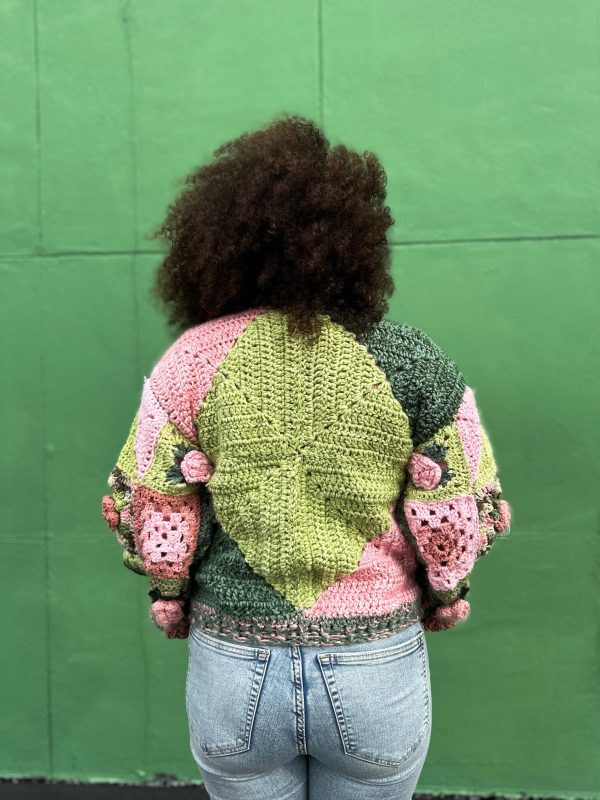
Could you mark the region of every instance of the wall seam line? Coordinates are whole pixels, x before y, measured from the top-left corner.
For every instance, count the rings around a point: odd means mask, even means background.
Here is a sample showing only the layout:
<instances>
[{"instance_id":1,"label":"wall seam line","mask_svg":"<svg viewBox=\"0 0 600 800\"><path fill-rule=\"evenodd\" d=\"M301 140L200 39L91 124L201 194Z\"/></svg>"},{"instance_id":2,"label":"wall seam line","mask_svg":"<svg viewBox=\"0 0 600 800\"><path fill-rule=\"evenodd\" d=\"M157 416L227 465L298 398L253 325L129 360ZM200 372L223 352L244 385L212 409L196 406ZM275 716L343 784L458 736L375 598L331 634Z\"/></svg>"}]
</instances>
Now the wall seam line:
<instances>
[{"instance_id":1,"label":"wall seam line","mask_svg":"<svg viewBox=\"0 0 600 800\"><path fill-rule=\"evenodd\" d=\"M36 202L37 229L36 252L40 255L44 250L42 183L42 143L41 118L40 60L39 35L39 15L38 0L33 0L33 22L34 56L35 110L36 156L36 191L37 195Z\"/></svg>"},{"instance_id":2,"label":"wall seam line","mask_svg":"<svg viewBox=\"0 0 600 800\"><path fill-rule=\"evenodd\" d=\"M324 79L323 34L322 11L322 6L323 0L317 0L317 11L318 59L318 96L319 120L321 128L324 128Z\"/></svg>"}]
</instances>

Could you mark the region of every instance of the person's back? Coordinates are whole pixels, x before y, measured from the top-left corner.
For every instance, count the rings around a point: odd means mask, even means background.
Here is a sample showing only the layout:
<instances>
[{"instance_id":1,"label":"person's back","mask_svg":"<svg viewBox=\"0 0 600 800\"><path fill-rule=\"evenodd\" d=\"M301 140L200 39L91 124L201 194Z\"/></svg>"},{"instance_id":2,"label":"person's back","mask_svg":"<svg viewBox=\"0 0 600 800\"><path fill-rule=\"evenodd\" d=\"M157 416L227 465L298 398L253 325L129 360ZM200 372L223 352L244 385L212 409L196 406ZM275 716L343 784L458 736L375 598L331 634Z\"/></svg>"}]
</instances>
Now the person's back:
<instances>
[{"instance_id":1,"label":"person's back","mask_svg":"<svg viewBox=\"0 0 600 800\"><path fill-rule=\"evenodd\" d=\"M125 566L148 577L152 620L171 638L189 638L190 656L186 693L192 750L209 790L233 798L232 786L244 786L244 797L305 797L307 760L313 756L310 790L318 797L365 797L375 783L380 796L411 796L427 751L431 721L429 675L424 632L450 628L469 615L469 579L477 558L488 552L497 534L508 531L511 509L502 497L496 462L473 395L456 363L423 330L378 316L353 330L347 310L337 314L314 304L311 337L294 328L291 298L278 304L276 291L248 293L248 305L195 323L191 316L145 380L139 407L109 480L110 493L103 498L103 515L122 546ZM163 263L161 292L173 308L190 287L172 279L175 261ZM378 260L367 294L371 301L384 286L385 259Z\"/></svg>"}]
</instances>

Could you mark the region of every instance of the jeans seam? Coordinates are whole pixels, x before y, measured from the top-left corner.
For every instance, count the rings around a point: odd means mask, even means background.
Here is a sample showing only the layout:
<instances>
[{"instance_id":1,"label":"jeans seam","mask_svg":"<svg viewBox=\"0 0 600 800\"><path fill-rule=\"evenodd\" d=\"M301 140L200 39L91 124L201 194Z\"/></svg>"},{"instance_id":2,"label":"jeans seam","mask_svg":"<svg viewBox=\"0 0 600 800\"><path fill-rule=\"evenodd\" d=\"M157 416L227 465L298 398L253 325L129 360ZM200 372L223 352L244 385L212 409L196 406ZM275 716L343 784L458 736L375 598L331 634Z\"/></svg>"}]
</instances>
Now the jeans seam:
<instances>
[{"instance_id":1,"label":"jeans seam","mask_svg":"<svg viewBox=\"0 0 600 800\"><path fill-rule=\"evenodd\" d=\"M268 651L265 657L260 656L256 657L254 665L254 674L252 678L249 701L244 726L243 742L240 746L223 748L221 747L210 747L202 742L199 743L201 751L208 757L217 757L238 754L249 750L251 745L251 740L256 713L266 674L270 656L270 652Z\"/></svg>"},{"instance_id":2,"label":"jeans seam","mask_svg":"<svg viewBox=\"0 0 600 800\"><path fill-rule=\"evenodd\" d=\"M390 656L394 657L400 655L409 655L419 647L423 638L423 632L419 631L416 635L409 640L395 645L370 651L365 651L352 653L346 652L335 652L319 655L320 660L323 656L327 660L334 659L336 663L343 663L348 664L357 663L365 661L376 661Z\"/></svg>"}]
</instances>

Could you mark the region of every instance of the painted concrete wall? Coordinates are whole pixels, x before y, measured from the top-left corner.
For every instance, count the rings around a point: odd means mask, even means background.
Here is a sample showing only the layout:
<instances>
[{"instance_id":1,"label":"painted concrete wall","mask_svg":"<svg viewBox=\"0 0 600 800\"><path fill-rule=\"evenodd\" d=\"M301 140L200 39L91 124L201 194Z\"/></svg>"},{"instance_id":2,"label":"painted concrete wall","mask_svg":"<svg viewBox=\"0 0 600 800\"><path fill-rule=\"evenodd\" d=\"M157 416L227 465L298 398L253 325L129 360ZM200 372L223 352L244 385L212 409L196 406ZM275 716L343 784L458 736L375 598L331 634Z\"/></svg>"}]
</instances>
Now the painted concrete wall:
<instances>
[{"instance_id":1,"label":"painted concrete wall","mask_svg":"<svg viewBox=\"0 0 600 800\"><path fill-rule=\"evenodd\" d=\"M420 326L444 344L475 388L495 448L505 495L513 507L513 531L478 568L472 585L472 620L451 632L429 636L434 697L434 732L419 791L503 793L600 797L599 409L600 183L600 4L593 0L178 0L2 0L2 43L0 335L2 370L2 577L4 614L0 703L0 775L135 780L166 772L183 780L200 779L188 749L184 702L186 644L165 639L148 619L146 586L119 565L119 554L99 515L99 498L139 398L142 379L169 341L163 324L146 291L160 255L148 237L188 170L207 159L220 141L262 124L283 109L321 121L332 140L378 153L388 171L396 293L389 316Z\"/></svg>"}]
</instances>

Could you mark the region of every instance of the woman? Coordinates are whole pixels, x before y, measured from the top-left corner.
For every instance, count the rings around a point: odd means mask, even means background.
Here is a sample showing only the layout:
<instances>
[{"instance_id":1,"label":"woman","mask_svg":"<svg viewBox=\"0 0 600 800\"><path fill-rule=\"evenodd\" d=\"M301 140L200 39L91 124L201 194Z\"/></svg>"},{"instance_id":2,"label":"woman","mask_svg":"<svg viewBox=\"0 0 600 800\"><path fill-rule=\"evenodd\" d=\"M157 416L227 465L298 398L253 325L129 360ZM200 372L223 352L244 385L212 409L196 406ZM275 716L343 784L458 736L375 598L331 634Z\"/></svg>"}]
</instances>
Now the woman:
<instances>
[{"instance_id":1,"label":"woman","mask_svg":"<svg viewBox=\"0 0 600 800\"><path fill-rule=\"evenodd\" d=\"M150 579L151 619L170 638L189 638L186 702L192 752L212 799L411 798L426 757L433 718L425 631L448 630L469 614L469 577L477 558L489 551L497 534L507 532L511 512L502 494L491 446L470 388L455 363L423 330L384 318L393 288L386 231L394 223L385 201L386 176L377 156L331 145L312 120L284 114L269 125L218 147L211 162L194 171L157 232L171 244L156 276L155 291L178 334L144 381L141 401L103 498L103 514L123 548L123 564Z\"/></svg>"}]
</instances>

